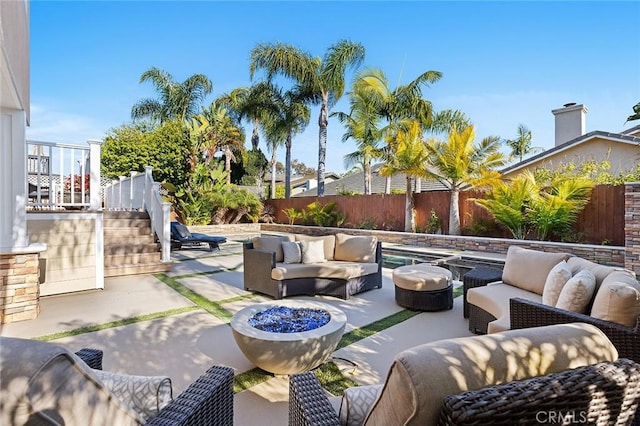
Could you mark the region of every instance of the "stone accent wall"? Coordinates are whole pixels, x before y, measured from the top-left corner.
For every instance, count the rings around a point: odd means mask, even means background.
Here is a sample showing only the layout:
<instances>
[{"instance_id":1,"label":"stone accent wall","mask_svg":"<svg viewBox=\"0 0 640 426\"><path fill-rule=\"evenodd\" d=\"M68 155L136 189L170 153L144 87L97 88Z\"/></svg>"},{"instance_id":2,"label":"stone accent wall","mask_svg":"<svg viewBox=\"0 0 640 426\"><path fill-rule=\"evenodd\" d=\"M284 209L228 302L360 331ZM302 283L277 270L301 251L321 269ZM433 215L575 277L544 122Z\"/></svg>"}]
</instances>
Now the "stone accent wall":
<instances>
[{"instance_id":1,"label":"stone accent wall","mask_svg":"<svg viewBox=\"0 0 640 426\"><path fill-rule=\"evenodd\" d=\"M239 223L237 224L206 225L192 225L188 227L191 232L205 233L211 235L220 234L227 235L240 234L253 233L260 234L261 223Z\"/></svg>"},{"instance_id":2,"label":"stone accent wall","mask_svg":"<svg viewBox=\"0 0 640 426\"><path fill-rule=\"evenodd\" d=\"M26 254L0 254L0 323L6 323L37 318L40 310L39 299L39 253L28 253Z\"/></svg>"},{"instance_id":3,"label":"stone accent wall","mask_svg":"<svg viewBox=\"0 0 640 426\"><path fill-rule=\"evenodd\" d=\"M384 242L435 248L505 254L511 245L550 252L564 252L573 254L603 265L624 266L625 262L625 247L615 246L583 245L525 240L461 236L455 236L387 231L367 230L344 228L322 228L311 226L262 224L261 228L263 232L298 233L312 235L324 235L342 232L355 235L372 235Z\"/></svg>"},{"instance_id":4,"label":"stone accent wall","mask_svg":"<svg viewBox=\"0 0 640 426\"><path fill-rule=\"evenodd\" d=\"M630 269L640 276L640 181L639 182L625 184L625 268Z\"/></svg>"}]
</instances>

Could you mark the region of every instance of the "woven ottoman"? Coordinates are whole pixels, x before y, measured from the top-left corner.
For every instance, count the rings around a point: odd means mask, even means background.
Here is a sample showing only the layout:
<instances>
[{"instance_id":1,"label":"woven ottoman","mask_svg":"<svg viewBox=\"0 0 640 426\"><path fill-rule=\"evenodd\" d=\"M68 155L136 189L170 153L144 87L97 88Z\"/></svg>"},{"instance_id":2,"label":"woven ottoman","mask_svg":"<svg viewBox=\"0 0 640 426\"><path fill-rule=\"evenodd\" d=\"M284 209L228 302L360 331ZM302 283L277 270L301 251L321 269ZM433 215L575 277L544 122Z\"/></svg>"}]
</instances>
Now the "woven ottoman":
<instances>
[{"instance_id":1,"label":"woven ottoman","mask_svg":"<svg viewBox=\"0 0 640 426\"><path fill-rule=\"evenodd\" d=\"M408 265L399 267L393 270L393 279L395 287L395 296L397 304L401 306L412 310L431 311L436 311L452 309L453 303L453 298L452 275L450 271L444 268L427 264L417 264L415 265Z\"/></svg>"}]
</instances>

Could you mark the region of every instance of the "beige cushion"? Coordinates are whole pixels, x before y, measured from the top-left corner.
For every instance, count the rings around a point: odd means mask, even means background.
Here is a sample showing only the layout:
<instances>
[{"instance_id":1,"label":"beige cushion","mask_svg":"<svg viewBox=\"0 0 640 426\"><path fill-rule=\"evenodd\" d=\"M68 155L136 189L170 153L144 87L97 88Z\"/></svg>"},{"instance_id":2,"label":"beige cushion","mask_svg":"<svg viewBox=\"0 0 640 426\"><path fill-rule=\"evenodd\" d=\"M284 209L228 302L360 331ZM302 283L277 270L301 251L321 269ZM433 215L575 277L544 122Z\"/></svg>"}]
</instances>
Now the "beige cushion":
<instances>
[{"instance_id":1,"label":"beige cushion","mask_svg":"<svg viewBox=\"0 0 640 426\"><path fill-rule=\"evenodd\" d=\"M542 295L545 282L548 275L552 268L561 261L566 259L570 256L565 253L550 253L527 249L515 246L510 246L506 257L502 280L506 283Z\"/></svg>"},{"instance_id":2,"label":"beige cushion","mask_svg":"<svg viewBox=\"0 0 640 426\"><path fill-rule=\"evenodd\" d=\"M143 424L144 420L107 390L89 367L72 353L62 347L48 343L22 339L0 337L0 357L2 364L0 371L0 393L2 401L2 410L0 410L0 425L40 424L57 425L95 425L102 426Z\"/></svg>"},{"instance_id":3,"label":"beige cushion","mask_svg":"<svg viewBox=\"0 0 640 426\"><path fill-rule=\"evenodd\" d=\"M584 313L592 298L595 290L596 282L595 274L587 270L582 270L573 276L565 285L560 293L556 307L578 313Z\"/></svg>"},{"instance_id":4,"label":"beige cushion","mask_svg":"<svg viewBox=\"0 0 640 426\"><path fill-rule=\"evenodd\" d=\"M394 269L392 273L392 278L395 285L403 289L417 291L433 291L445 289L451 285L452 273L448 270L441 267L424 264L416 264L402 266Z\"/></svg>"},{"instance_id":5,"label":"beige cushion","mask_svg":"<svg viewBox=\"0 0 640 426\"><path fill-rule=\"evenodd\" d=\"M282 241L282 248L284 257L283 262L288 264L295 263L300 263L302 260L302 256L300 242L294 241L288 242Z\"/></svg>"},{"instance_id":6,"label":"beige cushion","mask_svg":"<svg viewBox=\"0 0 640 426\"><path fill-rule=\"evenodd\" d=\"M436 425L444 396L470 390L481 389L491 385L524 379L600 362L616 360L618 356L616 349L606 336L595 326L582 323L574 323L507 331L502 333L437 341L405 350L396 356L388 374L382 392L365 421L368 426L411 425Z\"/></svg>"},{"instance_id":7,"label":"beige cushion","mask_svg":"<svg viewBox=\"0 0 640 426\"><path fill-rule=\"evenodd\" d=\"M567 281L572 277L572 273L566 261L563 260L551 269L546 279L542 295L542 303L551 306L556 306L560 293Z\"/></svg>"},{"instance_id":8,"label":"beige cushion","mask_svg":"<svg viewBox=\"0 0 640 426\"><path fill-rule=\"evenodd\" d=\"M324 241L301 241L300 243L301 249L302 263L307 264L319 263L323 263L327 261L325 257L324 248Z\"/></svg>"},{"instance_id":9,"label":"beige cushion","mask_svg":"<svg viewBox=\"0 0 640 426\"><path fill-rule=\"evenodd\" d=\"M349 279L377 273L378 269L377 264L358 262L329 261L324 263L304 264L287 264L281 263L271 270L271 278L275 280L279 280L299 278L326 278Z\"/></svg>"},{"instance_id":10,"label":"beige cushion","mask_svg":"<svg viewBox=\"0 0 640 426\"><path fill-rule=\"evenodd\" d=\"M377 237L360 236L354 236L341 233L337 233L335 237L335 260L357 262L376 262Z\"/></svg>"},{"instance_id":11,"label":"beige cushion","mask_svg":"<svg viewBox=\"0 0 640 426\"><path fill-rule=\"evenodd\" d=\"M614 271L603 282L596 294L590 315L596 318L613 322L631 327L635 327L637 320L640 315L640 284L635 278L631 271Z\"/></svg>"},{"instance_id":12,"label":"beige cushion","mask_svg":"<svg viewBox=\"0 0 640 426\"><path fill-rule=\"evenodd\" d=\"M568 258L567 262L571 270L573 276L582 270L587 270L593 273L596 279L596 289L600 286L604 279L611 273L617 270L624 270L621 268L603 265L598 264L579 257L575 257Z\"/></svg>"},{"instance_id":13,"label":"beige cushion","mask_svg":"<svg viewBox=\"0 0 640 426\"><path fill-rule=\"evenodd\" d=\"M467 297L468 303L472 304L484 310L497 318L488 324L487 333L493 333L508 330L510 327L510 299L517 297L538 302L542 302L542 296L501 282L496 282L483 287L472 288L468 290Z\"/></svg>"},{"instance_id":14,"label":"beige cushion","mask_svg":"<svg viewBox=\"0 0 640 426\"><path fill-rule=\"evenodd\" d=\"M295 241L316 241L320 240L324 242L324 254L326 260L334 260L335 242L335 235L319 236L311 236L300 234L295 234Z\"/></svg>"},{"instance_id":15,"label":"beige cushion","mask_svg":"<svg viewBox=\"0 0 640 426\"><path fill-rule=\"evenodd\" d=\"M281 243L284 241L291 241L290 237L286 236L263 236L259 237L253 237L253 243L254 249L271 252L275 252L276 262L283 262L284 256Z\"/></svg>"}]
</instances>

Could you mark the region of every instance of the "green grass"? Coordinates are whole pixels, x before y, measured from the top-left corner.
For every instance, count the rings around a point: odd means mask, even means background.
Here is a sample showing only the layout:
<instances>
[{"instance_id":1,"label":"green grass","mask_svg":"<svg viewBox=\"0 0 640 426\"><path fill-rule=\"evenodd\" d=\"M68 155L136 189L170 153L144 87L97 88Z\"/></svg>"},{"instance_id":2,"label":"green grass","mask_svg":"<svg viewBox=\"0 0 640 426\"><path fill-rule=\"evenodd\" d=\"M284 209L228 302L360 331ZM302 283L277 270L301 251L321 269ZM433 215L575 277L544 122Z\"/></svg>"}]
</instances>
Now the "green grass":
<instances>
[{"instance_id":1,"label":"green grass","mask_svg":"<svg viewBox=\"0 0 640 426\"><path fill-rule=\"evenodd\" d=\"M142 315L118 320L106 323L82 327L72 330L35 337L34 340L45 341L49 341L78 335L107 329L147 321L153 320L192 311L199 310L200 306L186 306L188 307L179 308L155 313Z\"/></svg>"},{"instance_id":2,"label":"green grass","mask_svg":"<svg viewBox=\"0 0 640 426\"><path fill-rule=\"evenodd\" d=\"M274 377L274 375L256 367L256 368L247 371L239 374L235 375L234 380L234 393L238 393L257 385L270 379Z\"/></svg>"},{"instance_id":3,"label":"green grass","mask_svg":"<svg viewBox=\"0 0 640 426\"><path fill-rule=\"evenodd\" d=\"M453 298L456 298L462 295L463 293L463 286L460 286L453 289Z\"/></svg>"},{"instance_id":4,"label":"green grass","mask_svg":"<svg viewBox=\"0 0 640 426\"><path fill-rule=\"evenodd\" d=\"M314 373L325 390L326 390L334 396L341 396L345 389L358 386L359 384L345 376L334 362L330 361L323 364L321 366L314 370Z\"/></svg>"}]
</instances>

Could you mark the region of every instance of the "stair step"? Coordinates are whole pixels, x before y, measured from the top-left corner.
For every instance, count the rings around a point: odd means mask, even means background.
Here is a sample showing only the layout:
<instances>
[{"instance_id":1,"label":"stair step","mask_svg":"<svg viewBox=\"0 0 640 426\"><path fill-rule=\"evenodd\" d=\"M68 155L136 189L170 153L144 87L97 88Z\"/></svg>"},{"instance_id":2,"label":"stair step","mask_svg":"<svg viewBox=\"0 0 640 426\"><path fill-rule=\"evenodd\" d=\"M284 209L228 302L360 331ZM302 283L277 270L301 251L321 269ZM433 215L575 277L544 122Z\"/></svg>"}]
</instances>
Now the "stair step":
<instances>
[{"instance_id":1,"label":"stair step","mask_svg":"<svg viewBox=\"0 0 640 426\"><path fill-rule=\"evenodd\" d=\"M104 218L104 228L106 229L122 227L150 227L150 222L149 218L112 218L114 219Z\"/></svg>"},{"instance_id":2,"label":"stair step","mask_svg":"<svg viewBox=\"0 0 640 426\"><path fill-rule=\"evenodd\" d=\"M149 217L148 213L144 212L136 211L112 211L108 210L103 212L103 218L106 219L148 219Z\"/></svg>"},{"instance_id":3,"label":"stair step","mask_svg":"<svg viewBox=\"0 0 640 426\"><path fill-rule=\"evenodd\" d=\"M105 256L118 255L122 255L138 253L160 253L161 247L159 243L134 244L123 242L115 243L105 244L104 248L104 252Z\"/></svg>"},{"instance_id":4,"label":"stair step","mask_svg":"<svg viewBox=\"0 0 640 426\"><path fill-rule=\"evenodd\" d=\"M161 253L156 251L157 252L145 253L135 252L123 254L109 255L104 257L104 265L107 266L134 265L133 264L139 265L142 264L153 264L161 261L162 255Z\"/></svg>"},{"instance_id":5,"label":"stair step","mask_svg":"<svg viewBox=\"0 0 640 426\"><path fill-rule=\"evenodd\" d=\"M133 245L152 244L156 242L154 236L148 235L127 235L123 234L119 235L105 234L104 239L105 245L118 244L129 244Z\"/></svg>"},{"instance_id":6,"label":"stair step","mask_svg":"<svg viewBox=\"0 0 640 426\"><path fill-rule=\"evenodd\" d=\"M154 237L151 231L151 228L148 224L134 227L120 226L122 227L105 227L104 232L106 236L135 236L145 236Z\"/></svg>"},{"instance_id":7,"label":"stair step","mask_svg":"<svg viewBox=\"0 0 640 426\"><path fill-rule=\"evenodd\" d=\"M167 272L172 269L172 262L155 262L157 263L143 264L126 264L115 266L105 266L104 271L105 277L110 277L128 275L149 274L154 273Z\"/></svg>"}]
</instances>

